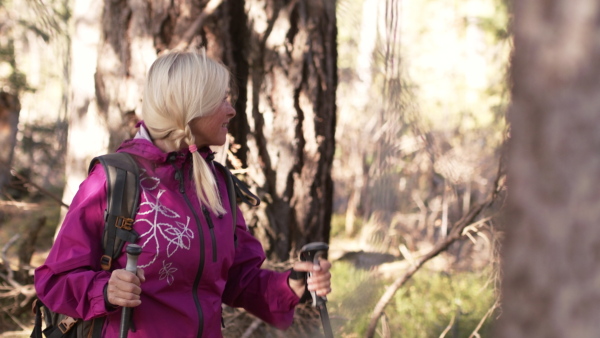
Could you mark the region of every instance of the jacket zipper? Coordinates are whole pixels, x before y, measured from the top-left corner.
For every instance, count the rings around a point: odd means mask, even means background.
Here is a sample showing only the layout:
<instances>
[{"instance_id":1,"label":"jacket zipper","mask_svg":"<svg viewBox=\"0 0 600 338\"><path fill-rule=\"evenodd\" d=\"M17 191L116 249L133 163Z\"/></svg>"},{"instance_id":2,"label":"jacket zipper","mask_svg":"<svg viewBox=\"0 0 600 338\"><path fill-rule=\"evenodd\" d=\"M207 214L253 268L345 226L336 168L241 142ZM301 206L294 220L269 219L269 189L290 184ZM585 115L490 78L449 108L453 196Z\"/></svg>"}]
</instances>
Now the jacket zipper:
<instances>
[{"instance_id":1,"label":"jacket zipper","mask_svg":"<svg viewBox=\"0 0 600 338\"><path fill-rule=\"evenodd\" d=\"M215 262L217 261L217 253L216 240L214 230L214 225L208 209L203 205L202 210L206 220L209 227L212 243L212 257L213 255L212 261Z\"/></svg>"},{"instance_id":2,"label":"jacket zipper","mask_svg":"<svg viewBox=\"0 0 600 338\"><path fill-rule=\"evenodd\" d=\"M181 168L176 168L176 178L179 182L179 191L183 196L185 201L193 215L197 225L199 235L200 249L200 258L197 273L194 282L192 292L198 315L199 325L197 337L202 337L204 323L203 314L198 295L198 288L204 267L205 257L205 245L202 227L200 220L185 192L183 173Z\"/></svg>"}]
</instances>

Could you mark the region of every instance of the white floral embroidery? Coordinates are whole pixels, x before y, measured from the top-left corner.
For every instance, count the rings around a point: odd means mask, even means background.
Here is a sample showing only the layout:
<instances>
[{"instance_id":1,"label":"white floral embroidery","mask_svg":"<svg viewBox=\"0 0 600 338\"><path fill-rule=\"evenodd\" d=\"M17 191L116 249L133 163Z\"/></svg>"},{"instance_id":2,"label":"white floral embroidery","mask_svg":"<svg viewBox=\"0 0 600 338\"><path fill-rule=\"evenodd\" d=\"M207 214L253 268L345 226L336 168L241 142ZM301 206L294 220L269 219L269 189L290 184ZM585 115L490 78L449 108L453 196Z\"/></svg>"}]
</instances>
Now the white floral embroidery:
<instances>
[{"instance_id":1,"label":"white floral embroidery","mask_svg":"<svg viewBox=\"0 0 600 338\"><path fill-rule=\"evenodd\" d=\"M165 264L165 262L163 259L163 266L159 272L159 280L167 279L166 280L169 285L172 285L174 278L173 273L177 271L177 268L171 268L172 263Z\"/></svg>"},{"instance_id":2,"label":"white floral embroidery","mask_svg":"<svg viewBox=\"0 0 600 338\"><path fill-rule=\"evenodd\" d=\"M140 184L144 190L148 190L149 191L153 190L157 188L160 182L159 178L154 177L150 177L146 175L146 170L141 168L140 173Z\"/></svg>"},{"instance_id":3,"label":"white floral embroidery","mask_svg":"<svg viewBox=\"0 0 600 338\"><path fill-rule=\"evenodd\" d=\"M188 250L190 249L191 239L194 238L194 233L189 227L190 217L187 217L187 221L186 224L176 221L175 222L178 228L170 226L164 230L165 236L163 236L169 240L169 244L167 248L168 257L171 257L174 252L179 248L182 248Z\"/></svg>"},{"instance_id":4,"label":"white floral embroidery","mask_svg":"<svg viewBox=\"0 0 600 338\"><path fill-rule=\"evenodd\" d=\"M161 182L158 178L141 175L142 189L140 209L141 211L137 214L144 217L136 219L136 223L147 223L150 227L148 230L140 235L141 242L142 247L154 252L152 259L146 264L139 267L145 268L155 263L161 250L160 245L159 236L168 242L166 251L169 258L180 249L189 250L191 245L191 241L194 237L194 232L189 228L190 222L190 217L186 215L184 224L182 217L173 210L168 208L161 203L161 198L166 191L162 189L158 189L156 195L153 194ZM170 269L171 263L166 264L163 260L163 267L160 271L161 280L166 279L170 286L175 278L171 274L176 270ZM164 220L171 220L167 222Z\"/></svg>"}]
</instances>

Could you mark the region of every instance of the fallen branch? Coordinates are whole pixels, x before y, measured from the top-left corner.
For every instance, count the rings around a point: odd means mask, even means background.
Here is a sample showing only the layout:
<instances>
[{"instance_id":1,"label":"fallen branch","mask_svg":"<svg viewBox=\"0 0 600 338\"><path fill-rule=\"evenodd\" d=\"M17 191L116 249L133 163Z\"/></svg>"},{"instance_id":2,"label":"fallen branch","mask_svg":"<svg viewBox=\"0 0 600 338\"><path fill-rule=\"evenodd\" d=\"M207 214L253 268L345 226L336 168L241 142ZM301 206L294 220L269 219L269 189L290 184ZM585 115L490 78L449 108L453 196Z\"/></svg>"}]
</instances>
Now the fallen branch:
<instances>
[{"instance_id":1,"label":"fallen branch","mask_svg":"<svg viewBox=\"0 0 600 338\"><path fill-rule=\"evenodd\" d=\"M27 330L19 331L7 331L0 334L0 337L12 338L17 337L21 337L21 336L25 337L30 334L31 334L31 330L29 327Z\"/></svg>"},{"instance_id":2,"label":"fallen branch","mask_svg":"<svg viewBox=\"0 0 600 338\"><path fill-rule=\"evenodd\" d=\"M7 253L9 248L16 243L16 241L20 238L20 234L15 234L4 246L1 253L2 264L5 268L7 273L7 275L5 279L14 286L15 281L14 280L14 276L13 271L11 267L10 262L7 257Z\"/></svg>"},{"instance_id":3,"label":"fallen branch","mask_svg":"<svg viewBox=\"0 0 600 338\"><path fill-rule=\"evenodd\" d=\"M16 280L15 281L14 274L10 262L7 257L7 252L11 246L15 244L20 237L20 234L16 234L5 244L0 254L0 258L2 259L2 265L6 271L6 274L0 271L0 279L5 281L13 288L6 292L0 293L0 298L17 298L20 294L26 297L20 304L21 307L25 306L36 294L36 292L33 284L29 284L23 285Z\"/></svg>"},{"instance_id":4,"label":"fallen branch","mask_svg":"<svg viewBox=\"0 0 600 338\"><path fill-rule=\"evenodd\" d=\"M3 312L10 317L13 322L15 322L23 331L27 331L31 328L29 328L20 321L13 315L10 312L3 309Z\"/></svg>"},{"instance_id":5,"label":"fallen branch","mask_svg":"<svg viewBox=\"0 0 600 338\"><path fill-rule=\"evenodd\" d=\"M257 318L257 319L254 320L241 337L242 338L247 338L251 337L252 333L264 322L262 320Z\"/></svg>"},{"instance_id":6,"label":"fallen branch","mask_svg":"<svg viewBox=\"0 0 600 338\"><path fill-rule=\"evenodd\" d=\"M384 309L392 299L397 290L405 284L426 262L435 257L448 248L453 243L457 240L462 237L462 233L464 228L472 223L475 219L485 208L491 204L491 199L484 203L478 204L472 207L470 211L460 220L454 224L450 233L443 241L439 243L431 250L426 254L415 261L402 276L395 280L393 284L389 286L384 294L376 305L370 319L366 337L370 338L374 337L377 323L382 314Z\"/></svg>"},{"instance_id":7,"label":"fallen branch","mask_svg":"<svg viewBox=\"0 0 600 338\"><path fill-rule=\"evenodd\" d=\"M67 209L69 208L69 205L63 202L62 199L54 194L38 185L25 177L21 175L13 168L11 168L10 171L11 175L12 175L20 180L21 180L24 185L33 187L41 193L49 197L57 202L63 207Z\"/></svg>"}]
</instances>

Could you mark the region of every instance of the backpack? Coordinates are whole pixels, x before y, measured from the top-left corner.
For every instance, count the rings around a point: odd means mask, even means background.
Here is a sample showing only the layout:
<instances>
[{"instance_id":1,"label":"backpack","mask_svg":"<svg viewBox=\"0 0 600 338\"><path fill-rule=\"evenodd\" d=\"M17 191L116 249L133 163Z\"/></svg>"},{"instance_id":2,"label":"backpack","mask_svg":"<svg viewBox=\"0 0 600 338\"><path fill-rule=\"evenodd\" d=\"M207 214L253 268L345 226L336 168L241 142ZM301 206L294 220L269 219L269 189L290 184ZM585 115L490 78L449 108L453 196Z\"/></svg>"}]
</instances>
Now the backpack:
<instances>
[{"instance_id":1,"label":"backpack","mask_svg":"<svg viewBox=\"0 0 600 338\"><path fill-rule=\"evenodd\" d=\"M134 243L140 236L132 227L138 207L140 194L139 190L140 182L138 165L129 153L113 153L96 157L91 162L88 170L88 174L97 162L101 163L105 171L107 179L107 209L105 213L105 223L103 239L104 254L100 257L102 270L110 270L112 266L112 261L120 256L125 242ZM30 338L70 338L85 337L100 338L104 322L104 316L88 321L53 312L38 299L33 302L33 311L35 315L35 324ZM233 206L243 202L252 206L260 205L260 200L236 177L224 166L218 162L213 162L225 176L226 186L232 214L235 244L237 247L237 239L235 235L237 215L237 208ZM46 328L42 331L42 320L43 320Z\"/></svg>"}]
</instances>

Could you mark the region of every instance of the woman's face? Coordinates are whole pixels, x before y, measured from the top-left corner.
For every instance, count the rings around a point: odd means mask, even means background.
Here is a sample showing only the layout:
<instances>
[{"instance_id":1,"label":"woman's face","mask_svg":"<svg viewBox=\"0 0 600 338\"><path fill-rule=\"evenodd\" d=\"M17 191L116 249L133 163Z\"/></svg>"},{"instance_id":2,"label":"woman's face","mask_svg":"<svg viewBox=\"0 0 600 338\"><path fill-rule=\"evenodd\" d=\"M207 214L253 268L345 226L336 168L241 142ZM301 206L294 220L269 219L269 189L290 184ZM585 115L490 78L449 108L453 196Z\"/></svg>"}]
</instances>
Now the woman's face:
<instances>
[{"instance_id":1,"label":"woman's face","mask_svg":"<svg viewBox=\"0 0 600 338\"><path fill-rule=\"evenodd\" d=\"M235 109L231 105L226 95L221 103L212 114L194 119L190 122L191 131L195 138L197 148L214 145L217 146L223 145L226 141L229 121L236 115Z\"/></svg>"}]
</instances>

